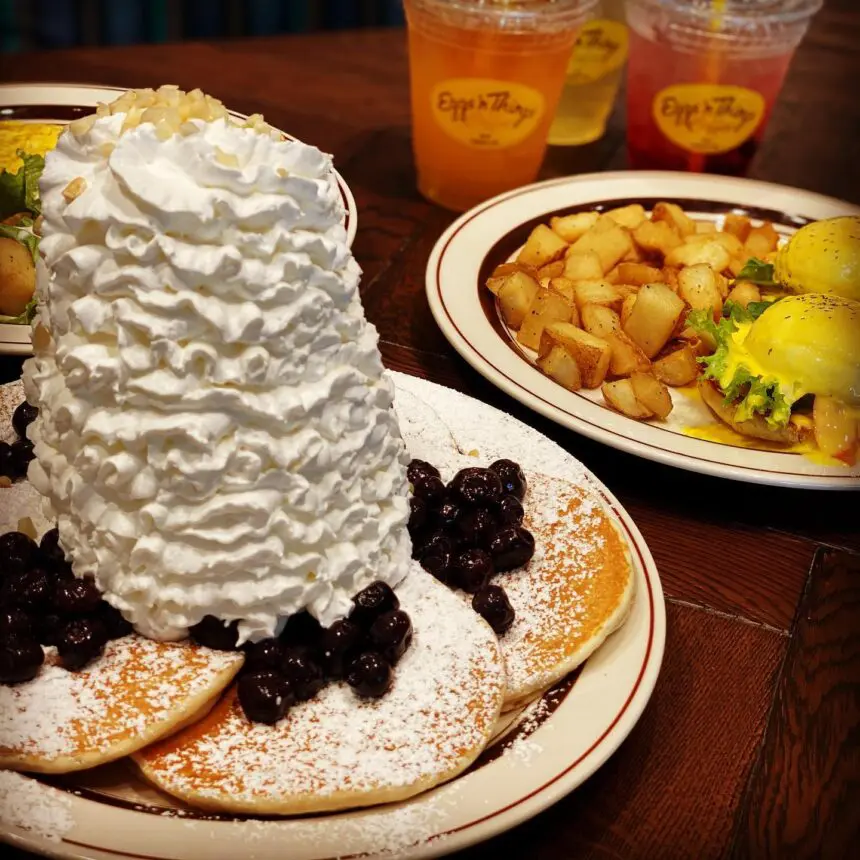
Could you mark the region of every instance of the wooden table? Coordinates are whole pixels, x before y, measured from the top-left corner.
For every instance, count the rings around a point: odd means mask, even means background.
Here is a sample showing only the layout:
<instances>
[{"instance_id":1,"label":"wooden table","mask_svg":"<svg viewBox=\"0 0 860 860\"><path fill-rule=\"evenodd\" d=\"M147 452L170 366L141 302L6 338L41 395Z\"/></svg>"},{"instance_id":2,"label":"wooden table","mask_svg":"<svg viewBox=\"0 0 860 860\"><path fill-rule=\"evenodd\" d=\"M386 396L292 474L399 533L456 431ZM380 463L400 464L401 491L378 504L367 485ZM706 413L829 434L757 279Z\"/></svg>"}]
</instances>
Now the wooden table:
<instances>
[{"instance_id":1,"label":"wooden table","mask_svg":"<svg viewBox=\"0 0 860 860\"><path fill-rule=\"evenodd\" d=\"M713 479L645 462L586 440L528 411L483 380L454 353L432 320L424 295L424 268L431 246L454 216L427 203L416 194L410 147L407 65L403 33L362 31L242 42L148 46L0 58L0 79L82 81L132 87L174 82L186 88L201 87L240 111L264 113L271 122L335 154L336 163L356 194L361 222L354 250L364 270L362 293L368 316L378 327L387 365L452 386L520 417L569 449L607 483L636 520L657 559L667 599L668 633L665 659L654 697L629 739L600 771L568 798L511 833L464 853L468 858L496 858L502 850L540 858L847 857L860 834L860 541L856 495L765 488ZM860 9L854 0L830 0L799 51L751 175L860 202L856 136L860 126ZM623 110L619 108L604 139L592 146L551 151L544 170L546 176L624 167ZM21 362L1 359L0 381L18 376Z\"/></svg>"}]
</instances>

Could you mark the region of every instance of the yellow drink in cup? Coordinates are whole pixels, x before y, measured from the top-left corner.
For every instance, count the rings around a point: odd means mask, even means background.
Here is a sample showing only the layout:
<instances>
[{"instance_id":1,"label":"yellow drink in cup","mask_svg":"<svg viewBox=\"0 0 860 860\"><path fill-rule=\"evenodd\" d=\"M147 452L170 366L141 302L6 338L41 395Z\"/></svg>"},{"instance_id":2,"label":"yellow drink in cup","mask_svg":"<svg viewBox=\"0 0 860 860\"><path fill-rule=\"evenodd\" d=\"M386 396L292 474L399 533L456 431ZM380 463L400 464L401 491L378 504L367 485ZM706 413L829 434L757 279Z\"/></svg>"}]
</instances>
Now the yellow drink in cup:
<instances>
[{"instance_id":1,"label":"yellow drink in cup","mask_svg":"<svg viewBox=\"0 0 860 860\"><path fill-rule=\"evenodd\" d=\"M404 0L408 26L414 151L420 192L428 199L460 212L504 191L532 182L537 176L546 149L548 133L564 81L565 71L578 31L597 0Z\"/></svg>"},{"instance_id":2,"label":"yellow drink in cup","mask_svg":"<svg viewBox=\"0 0 860 860\"><path fill-rule=\"evenodd\" d=\"M607 120L613 108L623 75L627 56L628 34L624 22L623 0L602 0L596 12L597 16L582 28L569 61L563 90L549 134L549 144L554 145L580 145L595 141L604 135Z\"/></svg>"}]
</instances>

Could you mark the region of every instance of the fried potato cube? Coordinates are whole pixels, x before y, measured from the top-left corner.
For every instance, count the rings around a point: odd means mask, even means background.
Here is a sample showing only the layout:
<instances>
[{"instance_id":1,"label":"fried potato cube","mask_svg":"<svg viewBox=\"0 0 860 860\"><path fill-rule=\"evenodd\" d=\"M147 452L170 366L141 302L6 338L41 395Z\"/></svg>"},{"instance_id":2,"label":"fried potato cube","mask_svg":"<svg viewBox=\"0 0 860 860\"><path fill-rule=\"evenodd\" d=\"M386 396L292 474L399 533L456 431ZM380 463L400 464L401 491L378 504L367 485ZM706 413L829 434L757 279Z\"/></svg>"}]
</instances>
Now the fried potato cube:
<instances>
[{"instance_id":1,"label":"fried potato cube","mask_svg":"<svg viewBox=\"0 0 860 860\"><path fill-rule=\"evenodd\" d=\"M633 242L630 249L622 259L622 262L633 262L638 263L647 262L646 256L642 249Z\"/></svg>"},{"instance_id":2,"label":"fried potato cube","mask_svg":"<svg viewBox=\"0 0 860 860\"><path fill-rule=\"evenodd\" d=\"M671 413L673 406L672 398L666 385L651 374L640 371L636 371L629 376L637 401L647 408L659 419L664 419Z\"/></svg>"},{"instance_id":3,"label":"fried potato cube","mask_svg":"<svg viewBox=\"0 0 860 860\"><path fill-rule=\"evenodd\" d=\"M642 222L646 220L646 214L644 208L641 204L631 204L626 206L613 209L604 213L604 217L611 219L617 224L630 230L636 229Z\"/></svg>"},{"instance_id":4,"label":"fried potato cube","mask_svg":"<svg viewBox=\"0 0 860 860\"><path fill-rule=\"evenodd\" d=\"M564 272L564 259L559 259L540 267L537 274L539 278L553 278L562 276Z\"/></svg>"},{"instance_id":5,"label":"fried potato cube","mask_svg":"<svg viewBox=\"0 0 860 860\"><path fill-rule=\"evenodd\" d=\"M667 353L652 363L652 370L657 379L668 385L675 387L687 385L693 382L696 378L699 370L695 352L687 343L679 348Z\"/></svg>"},{"instance_id":6,"label":"fried potato cube","mask_svg":"<svg viewBox=\"0 0 860 860\"><path fill-rule=\"evenodd\" d=\"M545 330L546 334L560 344L574 357L581 373L582 383L585 388L598 388L607 374L611 356L611 349L608 343L569 323L557 322L547 326Z\"/></svg>"},{"instance_id":7,"label":"fried potato cube","mask_svg":"<svg viewBox=\"0 0 860 860\"><path fill-rule=\"evenodd\" d=\"M569 245L559 235L545 225L541 224L533 229L517 258L518 262L534 266L538 268L561 258Z\"/></svg>"},{"instance_id":8,"label":"fried potato cube","mask_svg":"<svg viewBox=\"0 0 860 860\"><path fill-rule=\"evenodd\" d=\"M581 281L576 284L575 291L575 302L579 310L587 303L603 305L610 307L617 311L620 310L623 298L613 285L603 280L596 281Z\"/></svg>"},{"instance_id":9,"label":"fried potato cube","mask_svg":"<svg viewBox=\"0 0 860 860\"><path fill-rule=\"evenodd\" d=\"M565 263L564 277L576 282L583 280L600 280L603 276L603 269L599 256L593 251L582 253L573 253L569 251L566 256Z\"/></svg>"},{"instance_id":10,"label":"fried potato cube","mask_svg":"<svg viewBox=\"0 0 860 860\"><path fill-rule=\"evenodd\" d=\"M727 296L727 301L730 300L745 307L751 302L758 302L762 301L761 292L757 284L747 281L737 281Z\"/></svg>"},{"instance_id":11,"label":"fried potato cube","mask_svg":"<svg viewBox=\"0 0 860 860\"><path fill-rule=\"evenodd\" d=\"M499 301L503 319L511 328L519 329L524 319L541 288L536 280L523 272L517 272L507 277L497 295Z\"/></svg>"},{"instance_id":12,"label":"fried potato cube","mask_svg":"<svg viewBox=\"0 0 860 860\"><path fill-rule=\"evenodd\" d=\"M633 241L644 251L651 254L658 253L665 257L674 249L681 245L682 241L680 235L672 225L665 221L650 221L646 220L632 232Z\"/></svg>"},{"instance_id":13,"label":"fried potato cube","mask_svg":"<svg viewBox=\"0 0 860 860\"><path fill-rule=\"evenodd\" d=\"M518 342L524 346L535 350L539 349L541 337L546 326L551 323L560 321L569 322L571 317L572 307L559 295L547 290L542 290L535 299L531 309L525 317L517 335Z\"/></svg>"},{"instance_id":14,"label":"fried potato cube","mask_svg":"<svg viewBox=\"0 0 860 860\"><path fill-rule=\"evenodd\" d=\"M496 267L486 283L487 288L495 295L498 295L498 291L508 276L517 272L524 272L536 278L537 274L533 267L514 262L501 264Z\"/></svg>"},{"instance_id":15,"label":"fried potato cube","mask_svg":"<svg viewBox=\"0 0 860 860\"><path fill-rule=\"evenodd\" d=\"M627 296L623 299L620 316L622 323L622 327L624 326L629 318L638 296L637 294L632 294Z\"/></svg>"},{"instance_id":16,"label":"fried potato cube","mask_svg":"<svg viewBox=\"0 0 860 860\"><path fill-rule=\"evenodd\" d=\"M661 281L661 269L643 263L627 262L621 262L618 266L619 283L639 286L648 283Z\"/></svg>"},{"instance_id":17,"label":"fried potato cube","mask_svg":"<svg viewBox=\"0 0 860 860\"><path fill-rule=\"evenodd\" d=\"M747 216L733 213L728 213L725 217L723 228L723 232L733 235L743 243L745 242L752 228L752 224L750 220Z\"/></svg>"},{"instance_id":18,"label":"fried potato cube","mask_svg":"<svg viewBox=\"0 0 860 860\"><path fill-rule=\"evenodd\" d=\"M686 312L686 306L683 300L664 284L647 284L641 288L627 320L623 325L623 329L640 347L649 359L654 357L671 337L677 325Z\"/></svg>"},{"instance_id":19,"label":"fried potato cube","mask_svg":"<svg viewBox=\"0 0 860 860\"><path fill-rule=\"evenodd\" d=\"M601 215L596 211L591 211L571 214L566 216L550 218L550 228L567 243L573 243L595 226Z\"/></svg>"},{"instance_id":20,"label":"fried potato cube","mask_svg":"<svg viewBox=\"0 0 860 860\"><path fill-rule=\"evenodd\" d=\"M600 223L578 239L571 247L571 255L592 251L597 254L601 265L601 277L608 272L625 256L632 246L632 240L628 231L607 219L602 227Z\"/></svg>"},{"instance_id":21,"label":"fried potato cube","mask_svg":"<svg viewBox=\"0 0 860 860\"><path fill-rule=\"evenodd\" d=\"M646 419L652 417L654 413L638 400L630 379L624 378L609 382L605 382L601 388L605 400L608 405L622 414L635 419Z\"/></svg>"},{"instance_id":22,"label":"fried potato cube","mask_svg":"<svg viewBox=\"0 0 860 860\"><path fill-rule=\"evenodd\" d=\"M610 284L615 285L621 281L619 280L618 267L619 263L603 276L603 280Z\"/></svg>"},{"instance_id":23,"label":"fried potato cube","mask_svg":"<svg viewBox=\"0 0 860 860\"><path fill-rule=\"evenodd\" d=\"M714 271L706 264L701 263L681 269L678 275L678 295L693 309L710 310L715 320L719 317L722 311L723 303L722 297L718 288Z\"/></svg>"},{"instance_id":24,"label":"fried potato cube","mask_svg":"<svg viewBox=\"0 0 860 860\"><path fill-rule=\"evenodd\" d=\"M545 356L538 358L537 365L541 371L568 390L575 391L582 387L582 380L580 371L576 361L569 351L559 344L555 343Z\"/></svg>"},{"instance_id":25,"label":"fried potato cube","mask_svg":"<svg viewBox=\"0 0 860 860\"><path fill-rule=\"evenodd\" d=\"M695 220L696 232L698 234L712 234L717 232L717 225L711 221Z\"/></svg>"},{"instance_id":26,"label":"fried potato cube","mask_svg":"<svg viewBox=\"0 0 860 860\"><path fill-rule=\"evenodd\" d=\"M715 242L723 246L729 254L730 257L742 256L744 253L744 246L737 237L727 233L718 232L711 234L696 234L685 238L685 244L706 244L710 242Z\"/></svg>"},{"instance_id":27,"label":"fried potato cube","mask_svg":"<svg viewBox=\"0 0 860 860\"><path fill-rule=\"evenodd\" d=\"M670 224L681 237L689 236L696 233L696 222L686 214L681 207L676 204L667 202L658 202L654 207L652 211L651 218L652 222L665 222Z\"/></svg>"},{"instance_id":28,"label":"fried potato cube","mask_svg":"<svg viewBox=\"0 0 860 860\"><path fill-rule=\"evenodd\" d=\"M681 245L672 250L665 258L665 265L670 266L684 267L703 263L708 265L717 272L721 272L729 266L731 256L719 242L711 241L706 243L696 244L687 244Z\"/></svg>"},{"instance_id":29,"label":"fried potato cube","mask_svg":"<svg viewBox=\"0 0 860 860\"><path fill-rule=\"evenodd\" d=\"M586 303L579 310L582 329L599 338L606 339L608 335L621 329L621 321L618 313L611 308L604 305L590 303Z\"/></svg>"},{"instance_id":30,"label":"fried potato cube","mask_svg":"<svg viewBox=\"0 0 860 860\"><path fill-rule=\"evenodd\" d=\"M547 288L556 293L564 297L569 305L574 303L575 283L571 280L562 276L549 279Z\"/></svg>"},{"instance_id":31,"label":"fried potato cube","mask_svg":"<svg viewBox=\"0 0 860 860\"><path fill-rule=\"evenodd\" d=\"M752 228L744 242L744 249L748 257L755 257L762 259L768 254L776 250L778 245L779 235L774 228L771 222L764 222L761 226Z\"/></svg>"},{"instance_id":32,"label":"fried potato cube","mask_svg":"<svg viewBox=\"0 0 860 860\"><path fill-rule=\"evenodd\" d=\"M608 374L613 377L625 377L636 371L644 371L649 369L651 362L638 345L622 330L607 334L604 339L609 343L612 352Z\"/></svg>"}]
</instances>

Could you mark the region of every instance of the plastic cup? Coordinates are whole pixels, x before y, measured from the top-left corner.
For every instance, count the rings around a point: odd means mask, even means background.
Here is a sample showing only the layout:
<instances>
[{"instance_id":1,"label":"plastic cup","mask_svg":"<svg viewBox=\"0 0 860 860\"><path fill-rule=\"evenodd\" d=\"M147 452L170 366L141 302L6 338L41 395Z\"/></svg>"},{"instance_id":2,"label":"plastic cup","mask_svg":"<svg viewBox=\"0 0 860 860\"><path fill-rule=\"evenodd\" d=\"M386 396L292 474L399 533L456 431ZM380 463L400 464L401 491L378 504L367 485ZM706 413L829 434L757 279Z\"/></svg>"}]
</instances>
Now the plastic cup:
<instances>
[{"instance_id":1,"label":"plastic cup","mask_svg":"<svg viewBox=\"0 0 860 860\"><path fill-rule=\"evenodd\" d=\"M548 132L564 82L566 68L578 32L597 0L404 0L408 26L413 139L419 191L427 198L452 210L463 211L501 192L532 182L537 176L546 149Z\"/></svg>"},{"instance_id":2,"label":"plastic cup","mask_svg":"<svg viewBox=\"0 0 860 860\"><path fill-rule=\"evenodd\" d=\"M587 22L580 32L567 68L565 82L548 139L550 145L581 145L595 141L603 136L608 118L613 108L623 76L627 55L628 36L625 21L623 0L600 0L593 19Z\"/></svg>"},{"instance_id":3,"label":"plastic cup","mask_svg":"<svg viewBox=\"0 0 860 860\"><path fill-rule=\"evenodd\" d=\"M805 34L812 16L819 10L824 0L626 0L626 13L630 32L627 95L627 135L629 160L632 168L699 171L743 176L757 150L795 50Z\"/></svg>"}]
</instances>

